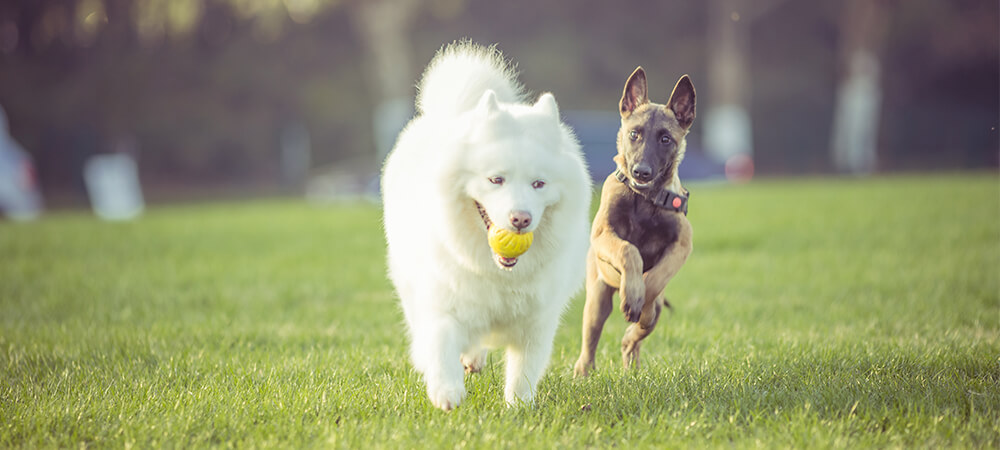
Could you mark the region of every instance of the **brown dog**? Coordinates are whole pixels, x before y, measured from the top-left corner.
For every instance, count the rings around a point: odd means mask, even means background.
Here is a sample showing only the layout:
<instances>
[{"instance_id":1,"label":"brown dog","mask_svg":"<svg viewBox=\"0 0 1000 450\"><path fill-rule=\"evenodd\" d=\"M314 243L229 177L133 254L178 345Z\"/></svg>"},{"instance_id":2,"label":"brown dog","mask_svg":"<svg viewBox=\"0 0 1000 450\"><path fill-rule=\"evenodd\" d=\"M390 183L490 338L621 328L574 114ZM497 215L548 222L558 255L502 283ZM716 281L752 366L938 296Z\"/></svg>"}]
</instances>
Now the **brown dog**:
<instances>
[{"instance_id":1,"label":"brown dog","mask_svg":"<svg viewBox=\"0 0 1000 450\"><path fill-rule=\"evenodd\" d=\"M686 217L688 194L681 185L677 171L685 153L686 137L695 117L695 90L687 74L679 79L666 105L651 103L648 98L645 71L639 66L627 80L620 103L621 127L617 139L616 173L608 176L603 185L600 206L592 227L590 248L587 259L586 303L584 312L581 354L575 366L576 376L586 376L594 367L594 355L604 324L612 309L612 296L617 289L621 300L620 307L630 324L622 341L621 351L625 368L639 366L640 342L655 328L663 304L669 305L661 295L668 282L676 275L692 251L692 228Z\"/></svg>"}]
</instances>

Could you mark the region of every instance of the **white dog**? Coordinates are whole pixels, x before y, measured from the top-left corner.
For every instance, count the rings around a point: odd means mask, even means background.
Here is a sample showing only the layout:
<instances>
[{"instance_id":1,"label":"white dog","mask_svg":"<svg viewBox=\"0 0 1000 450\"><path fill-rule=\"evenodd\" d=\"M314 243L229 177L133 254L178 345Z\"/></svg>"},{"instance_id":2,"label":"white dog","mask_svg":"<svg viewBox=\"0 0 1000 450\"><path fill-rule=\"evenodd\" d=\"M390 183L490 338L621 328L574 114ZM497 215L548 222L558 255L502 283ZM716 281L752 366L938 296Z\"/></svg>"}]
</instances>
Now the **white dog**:
<instances>
[{"instance_id":1,"label":"white dog","mask_svg":"<svg viewBox=\"0 0 1000 450\"><path fill-rule=\"evenodd\" d=\"M444 47L430 63L419 86L418 113L401 134L384 167L382 181L385 231L388 245L389 275L400 297L409 330L411 357L415 368L423 374L432 404L447 411L460 405L465 395L463 372L478 372L486 362L486 348L506 348L506 404L530 403L550 358L554 335L566 302L582 286L588 242L591 184L579 146L570 129L560 121L557 104L551 93L542 94L534 104L524 102L525 95L513 72L496 49L463 42ZM512 231L534 233L534 244L519 258L505 258L492 252L486 234L490 226L504 227Z\"/></svg>"}]
</instances>

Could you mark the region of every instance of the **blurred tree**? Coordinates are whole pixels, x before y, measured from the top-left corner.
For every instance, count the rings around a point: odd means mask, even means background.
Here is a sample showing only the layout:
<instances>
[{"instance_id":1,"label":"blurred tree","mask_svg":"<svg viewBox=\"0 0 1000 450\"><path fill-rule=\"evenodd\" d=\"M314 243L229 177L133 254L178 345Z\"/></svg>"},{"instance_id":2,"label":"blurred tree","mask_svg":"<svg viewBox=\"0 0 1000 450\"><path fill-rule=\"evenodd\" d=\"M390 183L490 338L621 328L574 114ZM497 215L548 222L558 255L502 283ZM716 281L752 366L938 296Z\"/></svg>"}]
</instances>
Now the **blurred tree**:
<instances>
[{"instance_id":1,"label":"blurred tree","mask_svg":"<svg viewBox=\"0 0 1000 450\"><path fill-rule=\"evenodd\" d=\"M378 168L394 144L395 138L413 114L414 97L411 73L413 66L413 45L409 37L423 0L361 0L353 4L351 9L354 20L370 57L370 70L376 83L377 100L372 121L375 134L375 164Z\"/></svg>"},{"instance_id":2,"label":"blurred tree","mask_svg":"<svg viewBox=\"0 0 1000 450\"><path fill-rule=\"evenodd\" d=\"M831 143L832 162L836 170L856 174L866 174L876 170L878 134L881 120L882 91L881 86L882 73L881 61L890 10L888 2L883 0L848 0L845 4L840 27L838 65L841 73L837 88Z\"/></svg>"},{"instance_id":3,"label":"blurred tree","mask_svg":"<svg viewBox=\"0 0 1000 450\"><path fill-rule=\"evenodd\" d=\"M713 132L732 133L753 156L758 173L832 172L839 87L849 78L849 52L870 28L879 65L881 100L868 121L850 113L855 122L880 125L875 140L878 170L949 167L996 167L1000 56L997 3L978 0L933 0L889 3L881 18L857 29L851 10L886 1L724 0L671 2L636 0L623 4L593 0L532 2L467 2L463 0L7 0L0 3L0 102L9 112L11 133L35 157L43 189L80 187L79 170L88 154L107 151L118 136L135 136L143 180L184 186L225 183L278 184L281 134L289 124L300 123L308 132L313 166L363 160L364 170L377 171L377 158L391 146L393 131L382 131L376 144L376 127L408 120L414 86L421 67L442 44L465 37L484 43L496 43L518 63L527 87L555 92L562 110L595 109L613 115L624 79L637 64L645 67L658 98L665 98L676 76L689 72L698 88L701 131L689 137L691 151L714 147ZM730 104L744 108L747 125L712 126L714 112Z\"/></svg>"},{"instance_id":4,"label":"blurred tree","mask_svg":"<svg viewBox=\"0 0 1000 450\"><path fill-rule=\"evenodd\" d=\"M717 162L726 164L728 176L738 178L749 178L753 173L753 126L749 106L752 82L749 60L751 56L751 30L754 22L768 14L787 0L710 0L707 4L708 16L706 41L708 78L709 103L704 107L704 145L708 154Z\"/></svg>"},{"instance_id":5,"label":"blurred tree","mask_svg":"<svg viewBox=\"0 0 1000 450\"><path fill-rule=\"evenodd\" d=\"M201 179L229 182L277 179L278 142L282 126L303 116L325 148L316 161L323 164L370 147L371 136L357 133L353 115L367 111L365 97L351 98L361 79L350 26L331 1L163 0L130 1L126 0L22 0L0 4L0 102L17 111L15 122L30 148L40 156L40 177L47 186L63 188L79 185L78 174L82 159L89 153L107 151L114 136L134 134L139 142L144 179L156 181ZM346 100L358 106L348 111L340 105ZM285 27L290 20L297 28Z\"/></svg>"},{"instance_id":6,"label":"blurred tree","mask_svg":"<svg viewBox=\"0 0 1000 450\"><path fill-rule=\"evenodd\" d=\"M724 163L739 155L753 156L752 124L747 104L750 98L749 91L751 83L748 65L750 35L747 23L752 20L749 14L753 6L749 0L711 0L705 3L708 9L708 22L706 39L708 79L707 91L711 92L711 102L704 106L704 144L709 155L717 162Z\"/></svg>"},{"instance_id":7,"label":"blurred tree","mask_svg":"<svg viewBox=\"0 0 1000 450\"><path fill-rule=\"evenodd\" d=\"M883 57L884 101L882 109L883 127L880 131L879 169L883 170L997 167L1000 157L998 133L1000 126L1000 62L1000 2L973 0L927 0L920 2L897 3L889 21Z\"/></svg>"}]
</instances>

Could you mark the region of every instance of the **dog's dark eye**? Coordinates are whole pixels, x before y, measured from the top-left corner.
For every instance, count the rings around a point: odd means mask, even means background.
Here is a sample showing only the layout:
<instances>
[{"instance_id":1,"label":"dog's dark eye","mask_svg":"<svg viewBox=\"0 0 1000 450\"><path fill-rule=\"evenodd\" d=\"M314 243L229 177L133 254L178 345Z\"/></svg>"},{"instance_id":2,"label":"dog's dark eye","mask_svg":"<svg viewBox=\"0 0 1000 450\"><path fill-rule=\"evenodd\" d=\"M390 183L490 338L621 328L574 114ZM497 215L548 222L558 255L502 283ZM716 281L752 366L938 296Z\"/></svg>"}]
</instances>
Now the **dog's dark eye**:
<instances>
[{"instance_id":1,"label":"dog's dark eye","mask_svg":"<svg viewBox=\"0 0 1000 450\"><path fill-rule=\"evenodd\" d=\"M545 186L546 183L544 181L540 180L537 180L532 183L532 187L535 189L539 189Z\"/></svg>"},{"instance_id":2,"label":"dog's dark eye","mask_svg":"<svg viewBox=\"0 0 1000 450\"><path fill-rule=\"evenodd\" d=\"M633 141L635 141L638 139L639 135L639 134L637 130L631 130L629 134L629 138Z\"/></svg>"},{"instance_id":3,"label":"dog's dark eye","mask_svg":"<svg viewBox=\"0 0 1000 450\"><path fill-rule=\"evenodd\" d=\"M498 185L502 185L505 181L503 177L499 176L493 176L495 177L490 177L489 180L492 184Z\"/></svg>"},{"instance_id":4,"label":"dog's dark eye","mask_svg":"<svg viewBox=\"0 0 1000 450\"><path fill-rule=\"evenodd\" d=\"M665 134L664 135L660 137L662 138L660 140L661 144L669 144L671 140L669 136Z\"/></svg>"}]
</instances>

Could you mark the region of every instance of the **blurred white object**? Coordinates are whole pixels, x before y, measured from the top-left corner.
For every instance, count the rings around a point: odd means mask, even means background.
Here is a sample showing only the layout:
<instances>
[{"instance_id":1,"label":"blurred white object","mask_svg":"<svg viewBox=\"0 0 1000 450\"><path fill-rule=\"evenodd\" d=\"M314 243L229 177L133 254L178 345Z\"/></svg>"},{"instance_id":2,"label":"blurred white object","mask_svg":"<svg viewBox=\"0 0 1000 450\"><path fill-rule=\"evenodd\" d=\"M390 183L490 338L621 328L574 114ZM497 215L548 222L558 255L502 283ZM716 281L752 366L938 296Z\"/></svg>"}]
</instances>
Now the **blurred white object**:
<instances>
[{"instance_id":1,"label":"blurred white object","mask_svg":"<svg viewBox=\"0 0 1000 450\"><path fill-rule=\"evenodd\" d=\"M332 204L348 202L369 202L376 203L380 202L379 191L379 181L372 166L372 161L369 155L359 155L353 158L341 160L327 167L315 169L313 174L309 177L305 187L305 196L312 204Z\"/></svg>"},{"instance_id":2,"label":"blurred white object","mask_svg":"<svg viewBox=\"0 0 1000 450\"><path fill-rule=\"evenodd\" d=\"M0 212L12 220L21 221L33 220L40 215L42 208L42 200L37 186L34 167L31 158L9 134L7 118L4 110L0 106Z\"/></svg>"},{"instance_id":3,"label":"blurred white object","mask_svg":"<svg viewBox=\"0 0 1000 450\"><path fill-rule=\"evenodd\" d=\"M84 179L92 207L96 215L105 220L128 220L136 217L141 214L144 208L144 203L138 176L137 164L132 156L124 153L93 155L84 164Z\"/></svg>"},{"instance_id":4,"label":"blurred white object","mask_svg":"<svg viewBox=\"0 0 1000 450\"><path fill-rule=\"evenodd\" d=\"M716 162L725 163L738 156L744 156L752 158L753 150L752 123L750 115L743 106L734 104L717 106L707 111L704 128L704 142L707 151Z\"/></svg>"},{"instance_id":5,"label":"blurred white object","mask_svg":"<svg viewBox=\"0 0 1000 450\"><path fill-rule=\"evenodd\" d=\"M867 50L857 50L851 57L848 76L839 86L832 135L833 163L839 171L855 174L869 174L875 171L877 160L878 129L882 94L879 82L880 78L880 63L876 56Z\"/></svg>"}]
</instances>

